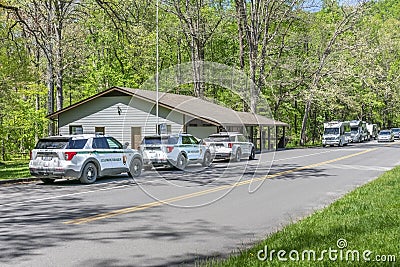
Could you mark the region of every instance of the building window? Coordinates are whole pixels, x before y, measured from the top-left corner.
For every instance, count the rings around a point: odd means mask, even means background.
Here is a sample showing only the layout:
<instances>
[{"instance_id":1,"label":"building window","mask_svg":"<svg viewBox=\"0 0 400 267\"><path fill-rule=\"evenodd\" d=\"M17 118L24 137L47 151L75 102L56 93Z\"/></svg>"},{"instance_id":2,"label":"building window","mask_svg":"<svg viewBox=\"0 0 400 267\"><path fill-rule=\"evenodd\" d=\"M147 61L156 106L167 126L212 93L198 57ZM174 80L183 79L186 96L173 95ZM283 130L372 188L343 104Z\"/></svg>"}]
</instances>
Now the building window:
<instances>
[{"instance_id":1,"label":"building window","mask_svg":"<svg viewBox=\"0 0 400 267\"><path fill-rule=\"evenodd\" d=\"M77 125L70 125L69 128L69 134L73 135L74 134L83 134L83 128L80 124L79 126Z\"/></svg>"},{"instance_id":2,"label":"building window","mask_svg":"<svg viewBox=\"0 0 400 267\"><path fill-rule=\"evenodd\" d=\"M157 134L171 134L172 130L172 129L171 125L168 125L164 123L162 123L158 125Z\"/></svg>"},{"instance_id":3,"label":"building window","mask_svg":"<svg viewBox=\"0 0 400 267\"><path fill-rule=\"evenodd\" d=\"M104 135L105 133L105 127L95 127L95 134L100 134Z\"/></svg>"}]
</instances>

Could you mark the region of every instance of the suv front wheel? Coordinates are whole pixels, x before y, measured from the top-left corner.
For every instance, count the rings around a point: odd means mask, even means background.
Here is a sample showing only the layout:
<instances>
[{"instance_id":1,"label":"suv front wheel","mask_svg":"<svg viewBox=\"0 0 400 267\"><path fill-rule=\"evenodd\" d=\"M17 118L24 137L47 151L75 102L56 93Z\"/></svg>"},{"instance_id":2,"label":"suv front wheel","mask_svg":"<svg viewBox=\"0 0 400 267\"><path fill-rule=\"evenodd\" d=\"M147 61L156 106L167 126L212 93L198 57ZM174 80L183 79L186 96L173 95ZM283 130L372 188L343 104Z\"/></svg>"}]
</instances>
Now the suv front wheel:
<instances>
[{"instance_id":1,"label":"suv front wheel","mask_svg":"<svg viewBox=\"0 0 400 267\"><path fill-rule=\"evenodd\" d=\"M205 167L209 167L211 164L212 160L211 153L208 151L206 151L203 159L202 166Z\"/></svg>"},{"instance_id":2,"label":"suv front wheel","mask_svg":"<svg viewBox=\"0 0 400 267\"><path fill-rule=\"evenodd\" d=\"M80 178L80 182L84 184L90 184L95 182L97 178L98 173L97 168L95 164L91 162L90 162L86 164L83 170L82 174Z\"/></svg>"},{"instance_id":3,"label":"suv front wheel","mask_svg":"<svg viewBox=\"0 0 400 267\"><path fill-rule=\"evenodd\" d=\"M129 176L134 177L139 177L142 171L142 161L138 158L133 158L131 162L129 168Z\"/></svg>"},{"instance_id":4,"label":"suv front wheel","mask_svg":"<svg viewBox=\"0 0 400 267\"><path fill-rule=\"evenodd\" d=\"M187 164L187 159L184 154L179 154L176 162L176 168L181 169L179 170L184 170Z\"/></svg>"},{"instance_id":5,"label":"suv front wheel","mask_svg":"<svg viewBox=\"0 0 400 267\"><path fill-rule=\"evenodd\" d=\"M241 151L241 150L242 149L238 148L235 155L234 161L239 162L240 161L242 156Z\"/></svg>"}]
</instances>

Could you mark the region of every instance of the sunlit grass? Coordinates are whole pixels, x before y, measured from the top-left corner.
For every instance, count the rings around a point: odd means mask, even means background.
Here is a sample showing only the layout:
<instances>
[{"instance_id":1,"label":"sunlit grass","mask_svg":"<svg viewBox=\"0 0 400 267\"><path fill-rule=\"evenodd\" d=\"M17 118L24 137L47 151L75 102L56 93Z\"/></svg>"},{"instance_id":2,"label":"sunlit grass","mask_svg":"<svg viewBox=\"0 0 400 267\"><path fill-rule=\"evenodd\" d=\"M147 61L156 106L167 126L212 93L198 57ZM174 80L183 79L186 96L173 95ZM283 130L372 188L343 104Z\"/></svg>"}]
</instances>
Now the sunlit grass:
<instances>
[{"instance_id":1,"label":"sunlit grass","mask_svg":"<svg viewBox=\"0 0 400 267\"><path fill-rule=\"evenodd\" d=\"M0 162L0 179L9 179L22 178L31 177L29 170L29 160L18 160L10 161Z\"/></svg>"}]
</instances>

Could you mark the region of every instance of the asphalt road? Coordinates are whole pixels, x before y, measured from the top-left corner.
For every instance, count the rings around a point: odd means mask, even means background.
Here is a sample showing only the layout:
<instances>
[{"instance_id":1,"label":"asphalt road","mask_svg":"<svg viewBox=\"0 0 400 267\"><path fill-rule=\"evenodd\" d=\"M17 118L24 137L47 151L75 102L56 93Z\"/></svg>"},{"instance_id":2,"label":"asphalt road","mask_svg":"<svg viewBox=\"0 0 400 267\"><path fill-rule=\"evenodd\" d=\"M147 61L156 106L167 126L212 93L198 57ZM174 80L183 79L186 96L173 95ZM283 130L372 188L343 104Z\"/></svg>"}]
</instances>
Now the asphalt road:
<instances>
[{"instance_id":1,"label":"asphalt road","mask_svg":"<svg viewBox=\"0 0 400 267\"><path fill-rule=\"evenodd\" d=\"M257 155L257 160L237 163L217 162L210 168L204 169L199 166L189 167L187 172L171 170L147 171L135 181L124 176L103 179L92 185L82 185L75 181L61 181L51 185L45 185L39 182L26 184L0 186L0 266L170 266L183 264L194 265L198 260L215 256L225 256L248 246L272 232L327 205L351 190L374 179L382 173L400 163L399 151L400 143L384 144L372 142L337 148L295 149Z\"/></svg>"}]
</instances>

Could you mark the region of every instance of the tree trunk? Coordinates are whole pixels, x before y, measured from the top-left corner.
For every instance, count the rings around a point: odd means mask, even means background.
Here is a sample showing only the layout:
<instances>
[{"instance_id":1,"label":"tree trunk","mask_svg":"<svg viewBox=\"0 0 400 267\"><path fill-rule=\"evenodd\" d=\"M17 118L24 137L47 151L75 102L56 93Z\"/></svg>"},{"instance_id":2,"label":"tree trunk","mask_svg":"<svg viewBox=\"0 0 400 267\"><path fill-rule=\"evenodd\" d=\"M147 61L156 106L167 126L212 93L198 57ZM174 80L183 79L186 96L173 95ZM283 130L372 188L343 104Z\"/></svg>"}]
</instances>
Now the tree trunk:
<instances>
[{"instance_id":1,"label":"tree trunk","mask_svg":"<svg viewBox=\"0 0 400 267\"><path fill-rule=\"evenodd\" d=\"M63 61L62 47L61 45L62 41L62 28L63 26L61 21L59 21L56 27L56 52L55 56L56 62L56 93L57 91L56 98L56 109L57 111L62 109L63 107L63 64L62 59Z\"/></svg>"},{"instance_id":2,"label":"tree trunk","mask_svg":"<svg viewBox=\"0 0 400 267\"><path fill-rule=\"evenodd\" d=\"M257 104L258 100L258 90L256 82L256 78L257 62L256 64L257 58L257 50L251 49L250 50L250 57L249 61L250 73L250 77L251 81L250 88L250 112L252 112L256 113Z\"/></svg>"},{"instance_id":3,"label":"tree trunk","mask_svg":"<svg viewBox=\"0 0 400 267\"><path fill-rule=\"evenodd\" d=\"M239 46L239 55L240 69L243 70L244 70L245 65L244 54L244 42L243 37L244 39L243 31L243 27L240 14L240 9L238 5L238 2L236 2L235 7L236 7L237 17L238 30Z\"/></svg>"},{"instance_id":4,"label":"tree trunk","mask_svg":"<svg viewBox=\"0 0 400 267\"><path fill-rule=\"evenodd\" d=\"M312 98L311 100L311 96L310 96L306 103L304 111L304 116L303 116L301 132L300 145L303 146L306 144L307 137L306 133L308 117L309 111L310 113Z\"/></svg>"},{"instance_id":5,"label":"tree trunk","mask_svg":"<svg viewBox=\"0 0 400 267\"><path fill-rule=\"evenodd\" d=\"M194 88L195 96L200 98L204 98L205 85L204 80L204 46L201 41L196 39L193 36L192 41L192 61L194 80Z\"/></svg>"},{"instance_id":6,"label":"tree trunk","mask_svg":"<svg viewBox=\"0 0 400 267\"><path fill-rule=\"evenodd\" d=\"M47 71L47 87L48 91L47 102L47 113L50 114L54 112L54 86L53 69L52 62L48 62ZM49 125L48 132L49 136L54 135L54 125L53 121L49 120Z\"/></svg>"}]
</instances>

